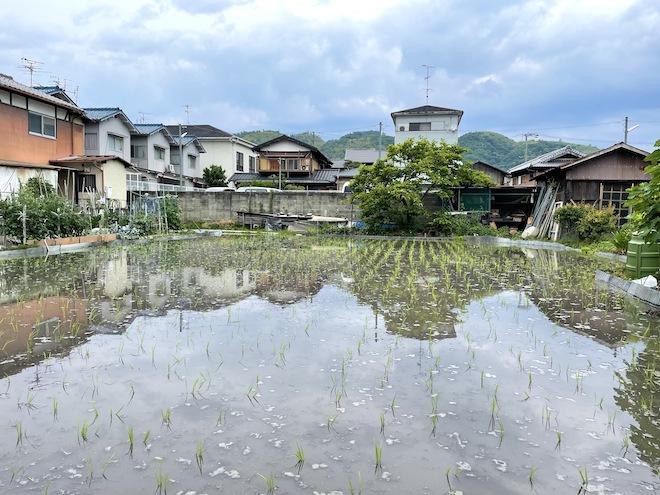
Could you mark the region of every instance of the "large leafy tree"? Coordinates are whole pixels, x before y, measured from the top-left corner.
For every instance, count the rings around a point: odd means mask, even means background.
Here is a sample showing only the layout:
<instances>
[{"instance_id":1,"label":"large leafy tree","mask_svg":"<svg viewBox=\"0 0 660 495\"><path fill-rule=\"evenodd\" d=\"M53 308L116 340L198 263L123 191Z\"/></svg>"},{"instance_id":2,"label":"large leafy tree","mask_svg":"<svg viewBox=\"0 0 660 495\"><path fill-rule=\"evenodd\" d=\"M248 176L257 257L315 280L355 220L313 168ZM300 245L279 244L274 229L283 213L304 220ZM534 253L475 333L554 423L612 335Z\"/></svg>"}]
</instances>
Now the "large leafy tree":
<instances>
[{"instance_id":1,"label":"large leafy tree","mask_svg":"<svg viewBox=\"0 0 660 495\"><path fill-rule=\"evenodd\" d=\"M370 228L377 228L384 224L392 224L399 229L413 229L415 220L425 213L423 200L430 193L436 194L442 199L449 199L453 194L453 188L461 186L490 186L494 184L487 175L472 168L470 164L461 160L465 149L457 145L429 141L425 139L416 140L412 139L389 147L386 157L372 165L362 165L358 174L351 184L351 188L354 192L354 200L359 204L363 218Z\"/></svg>"},{"instance_id":2,"label":"large leafy tree","mask_svg":"<svg viewBox=\"0 0 660 495\"><path fill-rule=\"evenodd\" d=\"M646 242L653 243L660 241L660 139L655 144L656 149L644 159L650 164L645 168L645 172L651 177L649 182L641 183L629 189L629 196L626 204L632 208L635 215L635 226L640 232Z\"/></svg>"},{"instance_id":3,"label":"large leafy tree","mask_svg":"<svg viewBox=\"0 0 660 495\"><path fill-rule=\"evenodd\" d=\"M218 165L211 165L203 170L203 178L206 183L208 187L223 187L227 185L227 180L224 169Z\"/></svg>"}]
</instances>

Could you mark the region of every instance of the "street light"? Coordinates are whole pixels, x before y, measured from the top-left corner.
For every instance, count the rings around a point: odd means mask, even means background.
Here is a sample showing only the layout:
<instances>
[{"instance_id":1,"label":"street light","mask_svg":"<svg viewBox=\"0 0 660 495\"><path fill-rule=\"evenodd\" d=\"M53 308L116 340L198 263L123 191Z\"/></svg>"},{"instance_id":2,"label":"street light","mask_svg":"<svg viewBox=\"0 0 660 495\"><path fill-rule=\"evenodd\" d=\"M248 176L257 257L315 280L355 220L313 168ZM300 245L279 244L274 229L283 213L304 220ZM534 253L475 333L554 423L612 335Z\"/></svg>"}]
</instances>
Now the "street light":
<instances>
[{"instance_id":1,"label":"street light","mask_svg":"<svg viewBox=\"0 0 660 495\"><path fill-rule=\"evenodd\" d=\"M182 124L180 123L178 124L179 144L179 156L180 162L179 181L179 185L183 188L183 138L187 136L188 132L182 132Z\"/></svg>"}]
</instances>

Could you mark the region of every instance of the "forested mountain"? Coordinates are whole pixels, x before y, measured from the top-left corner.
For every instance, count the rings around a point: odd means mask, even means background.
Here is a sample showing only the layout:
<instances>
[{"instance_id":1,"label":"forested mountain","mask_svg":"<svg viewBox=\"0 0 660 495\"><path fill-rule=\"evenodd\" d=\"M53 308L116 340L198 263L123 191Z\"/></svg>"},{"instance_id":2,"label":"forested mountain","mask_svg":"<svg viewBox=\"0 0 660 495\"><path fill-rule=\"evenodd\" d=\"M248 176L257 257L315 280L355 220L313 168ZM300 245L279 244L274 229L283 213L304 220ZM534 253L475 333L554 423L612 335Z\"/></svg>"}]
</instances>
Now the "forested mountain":
<instances>
[{"instance_id":1,"label":"forested mountain","mask_svg":"<svg viewBox=\"0 0 660 495\"><path fill-rule=\"evenodd\" d=\"M473 161L480 160L507 169L524 161L524 141L515 141L499 133L487 131L467 133L459 137L459 144L469 150L465 153L465 158ZM349 133L337 139L325 141L317 135L307 132L290 135L295 138L319 148L331 160L343 160L346 149L378 149L379 134L376 130ZM528 141L528 158L532 158L567 145L586 153L597 151L596 147L559 141L541 141ZM278 130L261 130L240 132L236 135L256 144L260 144L283 134ZM384 150L395 141L393 136L383 135L382 144Z\"/></svg>"},{"instance_id":2,"label":"forested mountain","mask_svg":"<svg viewBox=\"0 0 660 495\"><path fill-rule=\"evenodd\" d=\"M459 137L459 144L468 150L465 155L466 159L474 161L481 160L504 169L508 169L524 161L524 141L515 141L499 133L486 131L467 133ZM529 159L568 145L577 150L586 153L590 153L599 149L590 145L583 145L560 141L540 141L528 141L528 155Z\"/></svg>"}]
</instances>

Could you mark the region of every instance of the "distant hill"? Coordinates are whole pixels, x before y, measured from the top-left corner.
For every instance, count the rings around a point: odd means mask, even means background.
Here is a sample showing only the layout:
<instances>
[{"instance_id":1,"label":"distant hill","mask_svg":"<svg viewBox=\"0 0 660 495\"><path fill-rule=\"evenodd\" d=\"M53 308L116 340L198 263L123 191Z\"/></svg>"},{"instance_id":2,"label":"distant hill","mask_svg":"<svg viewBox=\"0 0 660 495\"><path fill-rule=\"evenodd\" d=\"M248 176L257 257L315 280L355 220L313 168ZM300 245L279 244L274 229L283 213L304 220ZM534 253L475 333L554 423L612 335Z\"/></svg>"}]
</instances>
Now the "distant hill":
<instances>
[{"instance_id":1,"label":"distant hill","mask_svg":"<svg viewBox=\"0 0 660 495\"><path fill-rule=\"evenodd\" d=\"M487 131L467 133L459 137L459 144L468 149L464 157L471 161L481 160L506 169L510 168L524 161L524 141L515 141L499 133ZM337 139L325 141L317 135L307 132L290 135L293 137L318 148L331 160L339 160L344 158L346 149L378 149L379 133L375 130L349 133ZM528 142L528 158L532 158L567 145L585 153L590 153L599 149L593 146L576 144L560 141L541 141ZM236 135L256 144L260 144L283 134L278 130L241 131ZM393 136L383 135L382 144L384 150L395 141Z\"/></svg>"},{"instance_id":2,"label":"distant hill","mask_svg":"<svg viewBox=\"0 0 660 495\"><path fill-rule=\"evenodd\" d=\"M466 159L474 161L481 160L504 169L508 169L524 161L524 141L515 141L499 133L487 131L467 133L459 137L458 143L469 150L464 155ZM590 145L583 145L560 141L528 141L528 159L532 158L568 145L577 150L586 153L591 153L599 149Z\"/></svg>"}]
</instances>

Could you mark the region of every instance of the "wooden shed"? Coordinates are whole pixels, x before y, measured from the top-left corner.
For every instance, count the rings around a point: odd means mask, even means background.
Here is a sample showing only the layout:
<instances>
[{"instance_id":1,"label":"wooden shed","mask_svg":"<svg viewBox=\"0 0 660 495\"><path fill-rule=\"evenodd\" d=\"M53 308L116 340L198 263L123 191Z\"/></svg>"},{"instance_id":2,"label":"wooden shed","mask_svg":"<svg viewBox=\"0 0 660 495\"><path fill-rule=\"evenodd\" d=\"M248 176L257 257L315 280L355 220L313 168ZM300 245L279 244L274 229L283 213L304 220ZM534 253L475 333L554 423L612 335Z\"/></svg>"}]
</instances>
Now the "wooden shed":
<instances>
[{"instance_id":1,"label":"wooden shed","mask_svg":"<svg viewBox=\"0 0 660 495\"><path fill-rule=\"evenodd\" d=\"M504 184L507 171L496 166L480 160L476 161L472 164L473 169L484 173L487 175L495 182L496 186L500 186Z\"/></svg>"},{"instance_id":2,"label":"wooden shed","mask_svg":"<svg viewBox=\"0 0 660 495\"><path fill-rule=\"evenodd\" d=\"M651 178L643 170L648 164L643 160L649 153L625 143L618 143L614 145L578 159L560 167L544 172L535 176L536 182L545 182L554 181L559 184L559 190L557 194L557 201L581 203L589 203L602 208L612 206L621 224L625 222L630 210L623 204L628 196L627 189L638 183L647 181Z\"/></svg>"}]
</instances>

